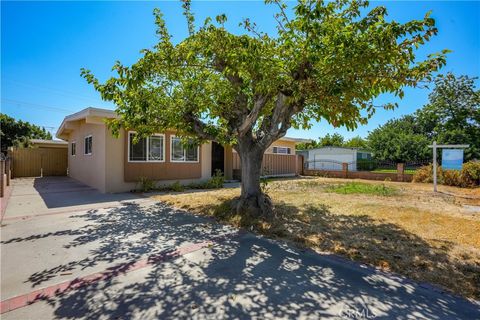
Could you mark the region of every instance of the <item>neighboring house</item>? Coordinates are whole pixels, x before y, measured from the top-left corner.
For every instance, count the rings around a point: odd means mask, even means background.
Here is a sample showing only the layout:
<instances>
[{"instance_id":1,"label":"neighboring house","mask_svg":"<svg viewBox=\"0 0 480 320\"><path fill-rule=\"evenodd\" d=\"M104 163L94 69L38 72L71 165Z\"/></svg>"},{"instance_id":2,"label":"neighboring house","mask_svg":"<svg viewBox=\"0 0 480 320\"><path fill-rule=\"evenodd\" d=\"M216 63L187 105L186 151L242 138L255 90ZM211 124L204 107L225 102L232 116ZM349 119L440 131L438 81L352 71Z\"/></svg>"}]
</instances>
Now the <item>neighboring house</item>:
<instances>
[{"instance_id":1,"label":"neighboring house","mask_svg":"<svg viewBox=\"0 0 480 320\"><path fill-rule=\"evenodd\" d=\"M372 156L372 153L366 150L357 148L341 147L335 147L325 147L308 150L308 153L304 160L306 168L320 170L342 170L342 163L348 163L349 165L348 170L353 171L357 171L357 162L364 160L371 160Z\"/></svg>"},{"instance_id":2,"label":"neighboring house","mask_svg":"<svg viewBox=\"0 0 480 320\"><path fill-rule=\"evenodd\" d=\"M182 145L180 139L171 131L157 133L134 144L133 139L135 135L135 130L120 130L119 137L115 138L105 124L105 119L117 118L115 111L95 108L87 108L64 118L56 136L68 142L68 159L69 175L73 178L78 180L103 192L122 192L134 189L140 178L145 177L160 184L167 184L177 181L187 183L209 179L217 169L222 171L227 179L232 179L234 171L238 171L240 167L239 156L229 147L220 145L214 142L210 142L194 147ZM304 142L304 139L282 138L273 143L267 151L264 158L264 166L268 175L295 175L302 164L298 162L295 153L295 147L297 143Z\"/></svg>"},{"instance_id":3,"label":"neighboring house","mask_svg":"<svg viewBox=\"0 0 480 320\"><path fill-rule=\"evenodd\" d=\"M68 146L68 142L61 140L54 140L34 139L30 139L29 142L30 142L30 146L36 148L67 148Z\"/></svg>"}]
</instances>

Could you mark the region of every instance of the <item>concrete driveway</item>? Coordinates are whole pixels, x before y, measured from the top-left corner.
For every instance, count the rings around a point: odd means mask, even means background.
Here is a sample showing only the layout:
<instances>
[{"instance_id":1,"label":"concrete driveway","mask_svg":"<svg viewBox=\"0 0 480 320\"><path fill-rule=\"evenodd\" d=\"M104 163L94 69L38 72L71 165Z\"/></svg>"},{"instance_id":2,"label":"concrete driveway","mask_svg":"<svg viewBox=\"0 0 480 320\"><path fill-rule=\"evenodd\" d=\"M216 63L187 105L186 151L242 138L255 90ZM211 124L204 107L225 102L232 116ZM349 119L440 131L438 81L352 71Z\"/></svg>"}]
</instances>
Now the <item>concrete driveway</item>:
<instances>
[{"instance_id":1,"label":"concrete driveway","mask_svg":"<svg viewBox=\"0 0 480 320\"><path fill-rule=\"evenodd\" d=\"M1 299L2 319L145 319L184 318L214 319L231 318L252 318L413 319L480 319L480 309L478 304L405 279L346 261L333 256L321 255L282 243L262 238L215 223L210 219L194 216L148 199L131 199L132 195L114 195L115 199L97 194L100 203L77 198L79 193L64 192L61 196L68 207L54 206L48 208L24 210L21 217L13 212L8 212L1 229ZM49 190L60 190L51 184Z\"/></svg>"}]
</instances>

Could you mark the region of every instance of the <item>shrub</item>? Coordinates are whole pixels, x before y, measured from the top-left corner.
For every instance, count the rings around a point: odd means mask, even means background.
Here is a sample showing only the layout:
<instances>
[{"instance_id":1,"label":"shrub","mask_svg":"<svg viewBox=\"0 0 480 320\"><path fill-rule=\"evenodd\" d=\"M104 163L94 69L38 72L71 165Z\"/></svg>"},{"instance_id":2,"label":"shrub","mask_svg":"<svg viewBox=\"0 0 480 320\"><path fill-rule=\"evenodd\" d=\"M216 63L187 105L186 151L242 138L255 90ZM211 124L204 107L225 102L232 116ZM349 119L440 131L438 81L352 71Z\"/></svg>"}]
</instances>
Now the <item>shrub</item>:
<instances>
[{"instance_id":1,"label":"shrub","mask_svg":"<svg viewBox=\"0 0 480 320\"><path fill-rule=\"evenodd\" d=\"M480 161L469 161L463 165L461 172L461 179L464 186L468 187L472 187L479 186L480 184Z\"/></svg>"},{"instance_id":2,"label":"shrub","mask_svg":"<svg viewBox=\"0 0 480 320\"><path fill-rule=\"evenodd\" d=\"M169 188L172 191L177 192L181 192L185 190L185 187L178 181L176 181L176 182L170 185Z\"/></svg>"},{"instance_id":3,"label":"shrub","mask_svg":"<svg viewBox=\"0 0 480 320\"><path fill-rule=\"evenodd\" d=\"M139 191L144 192L148 192L154 189L155 185L155 184L152 180L147 177L141 176L143 177L139 177L137 184L137 185L140 184L140 186Z\"/></svg>"},{"instance_id":4,"label":"shrub","mask_svg":"<svg viewBox=\"0 0 480 320\"><path fill-rule=\"evenodd\" d=\"M438 183L447 185L451 186L466 187L474 187L480 185L480 162L476 161L470 161L463 164L461 171L453 170L444 170L440 167L437 168L437 175ZM413 176L413 182L429 183L433 182L433 165L429 165L420 168L416 170Z\"/></svg>"},{"instance_id":5,"label":"shrub","mask_svg":"<svg viewBox=\"0 0 480 320\"><path fill-rule=\"evenodd\" d=\"M463 186L463 183L460 171L456 170L444 170L442 173L442 180L444 185L455 186L459 186L459 187Z\"/></svg>"},{"instance_id":6,"label":"shrub","mask_svg":"<svg viewBox=\"0 0 480 320\"><path fill-rule=\"evenodd\" d=\"M428 183L432 183L433 181L433 166L434 165L430 164L429 165L421 167L415 171L415 172L412 179L413 182ZM441 183L442 177L442 170L440 166L438 166L437 169L437 175L438 183Z\"/></svg>"},{"instance_id":7,"label":"shrub","mask_svg":"<svg viewBox=\"0 0 480 320\"><path fill-rule=\"evenodd\" d=\"M224 184L225 180L224 176L222 172L222 171L217 169L212 177L208 180L206 184L206 188L213 189L215 189L222 188Z\"/></svg>"}]
</instances>

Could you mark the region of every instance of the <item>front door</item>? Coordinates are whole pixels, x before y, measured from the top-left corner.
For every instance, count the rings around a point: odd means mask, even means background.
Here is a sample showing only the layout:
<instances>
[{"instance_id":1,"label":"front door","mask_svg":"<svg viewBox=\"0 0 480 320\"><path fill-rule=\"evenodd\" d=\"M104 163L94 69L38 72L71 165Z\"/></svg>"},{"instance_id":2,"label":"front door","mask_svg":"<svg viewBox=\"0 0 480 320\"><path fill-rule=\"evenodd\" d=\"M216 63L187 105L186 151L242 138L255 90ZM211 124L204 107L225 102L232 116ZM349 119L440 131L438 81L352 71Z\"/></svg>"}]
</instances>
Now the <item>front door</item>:
<instances>
[{"instance_id":1,"label":"front door","mask_svg":"<svg viewBox=\"0 0 480 320\"><path fill-rule=\"evenodd\" d=\"M212 142L212 155L211 160L212 176L215 174L216 170L220 170L223 174L224 172L224 147L216 142Z\"/></svg>"}]
</instances>

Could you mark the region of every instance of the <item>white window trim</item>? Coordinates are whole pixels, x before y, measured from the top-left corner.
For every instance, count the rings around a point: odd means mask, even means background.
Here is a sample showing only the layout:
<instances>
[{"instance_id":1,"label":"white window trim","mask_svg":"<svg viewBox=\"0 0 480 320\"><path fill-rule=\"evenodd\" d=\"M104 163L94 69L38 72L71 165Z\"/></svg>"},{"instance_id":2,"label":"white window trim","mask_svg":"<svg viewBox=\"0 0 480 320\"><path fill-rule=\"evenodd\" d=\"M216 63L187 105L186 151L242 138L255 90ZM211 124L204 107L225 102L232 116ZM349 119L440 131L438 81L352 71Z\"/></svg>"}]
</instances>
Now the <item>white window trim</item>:
<instances>
[{"instance_id":1,"label":"white window trim","mask_svg":"<svg viewBox=\"0 0 480 320\"><path fill-rule=\"evenodd\" d=\"M92 135L88 135L84 137L84 145L83 147L84 151L84 155L89 155L89 156L93 154L93 137ZM91 148L90 153L85 153L85 147L86 147L85 143L87 138L90 138L88 137L92 138L92 144Z\"/></svg>"},{"instance_id":2,"label":"white window trim","mask_svg":"<svg viewBox=\"0 0 480 320\"><path fill-rule=\"evenodd\" d=\"M199 163L200 159L200 149L198 145L197 148L197 160L195 161L187 161L186 158L186 150L184 147L184 159L186 160L173 160L172 156L173 150L173 138L177 137L175 135L171 135L170 138L170 162L175 163Z\"/></svg>"},{"instance_id":3,"label":"white window trim","mask_svg":"<svg viewBox=\"0 0 480 320\"><path fill-rule=\"evenodd\" d=\"M76 155L76 140L72 141L71 140L70 152L70 156L71 156L75 157ZM73 145L75 145L75 154L72 154L73 149Z\"/></svg>"},{"instance_id":4,"label":"white window trim","mask_svg":"<svg viewBox=\"0 0 480 320\"><path fill-rule=\"evenodd\" d=\"M127 154L127 162L132 163L161 163L165 162L165 158L166 154L165 153L165 134L155 133L146 138L146 159L145 161L139 160L130 160L130 133L135 133L136 135L136 131L128 131L127 140L127 149L128 147ZM150 160L149 157L149 137L152 136L156 136L163 137L162 148L162 156L163 160Z\"/></svg>"},{"instance_id":5,"label":"white window trim","mask_svg":"<svg viewBox=\"0 0 480 320\"><path fill-rule=\"evenodd\" d=\"M291 153L293 152L292 151L291 147L279 146L272 146L272 148L271 154L287 156L295 155ZM274 153L273 150L274 150L273 148L277 148L277 149L279 148L290 149L290 153Z\"/></svg>"}]
</instances>

